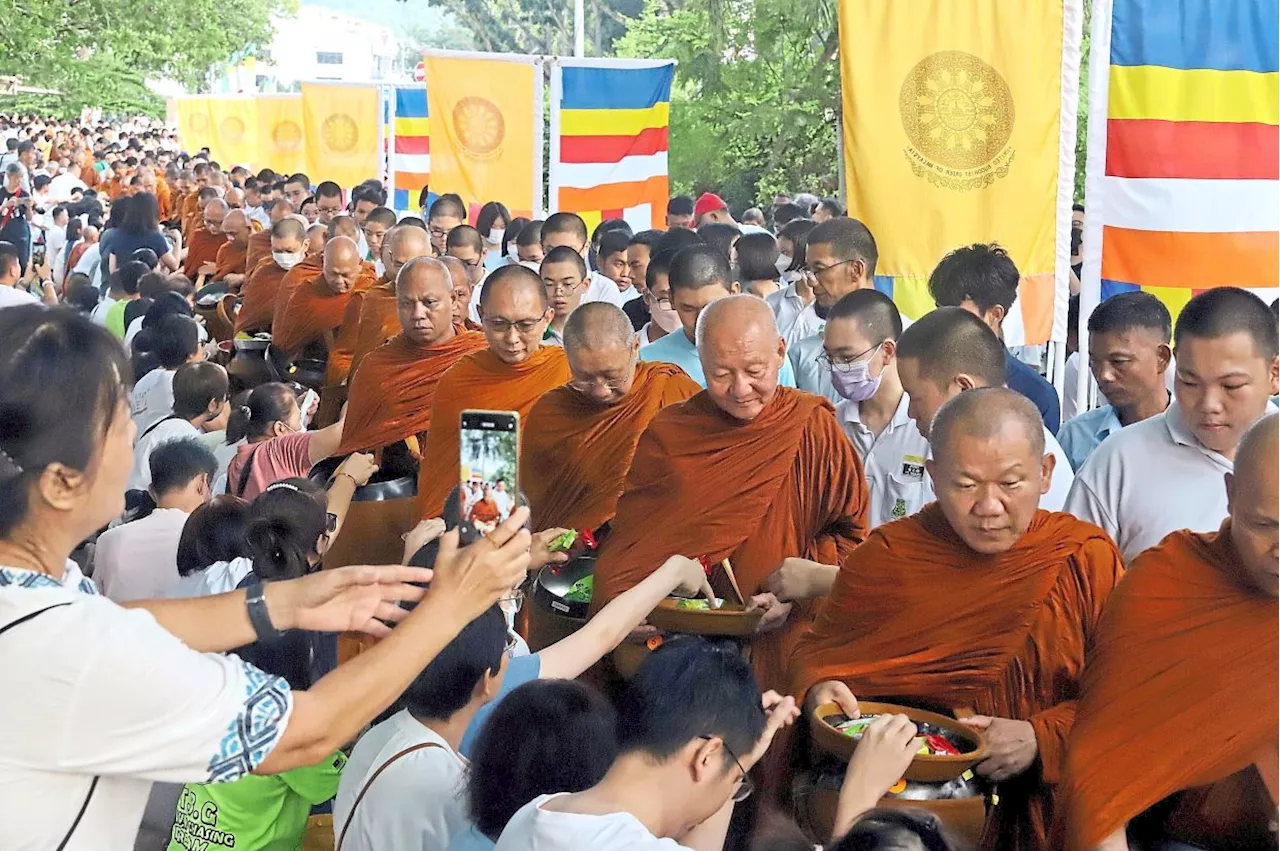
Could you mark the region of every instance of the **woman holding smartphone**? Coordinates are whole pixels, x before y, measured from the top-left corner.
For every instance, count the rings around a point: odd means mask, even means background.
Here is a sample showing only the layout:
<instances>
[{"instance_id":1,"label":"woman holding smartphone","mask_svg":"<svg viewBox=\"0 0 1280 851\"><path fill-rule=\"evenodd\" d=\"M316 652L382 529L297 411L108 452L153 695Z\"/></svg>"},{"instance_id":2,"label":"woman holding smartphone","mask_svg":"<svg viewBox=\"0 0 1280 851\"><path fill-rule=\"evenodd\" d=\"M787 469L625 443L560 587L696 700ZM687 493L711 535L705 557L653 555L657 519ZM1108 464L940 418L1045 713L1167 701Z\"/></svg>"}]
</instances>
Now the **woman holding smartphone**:
<instances>
[{"instance_id":1,"label":"woman holding smartphone","mask_svg":"<svg viewBox=\"0 0 1280 851\"><path fill-rule=\"evenodd\" d=\"M3 183L0 187L0 241L12 242L19 250L20 274L25 278L30 260L31 244L31 235L29 217L31 202L31 194L22 188L24 165L15 161L5 167Z\"/></svg>"}]
</instances>

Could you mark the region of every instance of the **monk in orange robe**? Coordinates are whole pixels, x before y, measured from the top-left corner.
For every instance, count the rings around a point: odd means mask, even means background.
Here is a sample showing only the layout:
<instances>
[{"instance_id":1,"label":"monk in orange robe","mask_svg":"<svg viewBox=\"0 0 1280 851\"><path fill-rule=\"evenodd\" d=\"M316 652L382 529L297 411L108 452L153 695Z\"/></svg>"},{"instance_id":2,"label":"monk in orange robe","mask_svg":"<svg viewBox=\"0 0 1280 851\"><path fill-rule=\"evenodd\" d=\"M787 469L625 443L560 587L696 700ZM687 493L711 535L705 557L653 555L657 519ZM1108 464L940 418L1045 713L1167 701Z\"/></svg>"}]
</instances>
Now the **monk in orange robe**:
<instances>
[{"instance_id":1,"label":"monk in orange robe","mask_svg":"<svg viewBox=\"0 0 1280 851\"><path fill-rule=\"evenodd\" d=\"M569 317L563 330L564 347L574 380L542 396L528 416L519 480L530 505L533 529L563 528L595 530L613 517L641 434L662 408L687 400L700 392L702 388L673 363L638 363L638 344L629 319L620 309L604 301L581 305Z\"/></svg>"},{"instance_id":2,"label":"monk in orange robe","mask_svg":"<svg viewBox=\"0 0 1280 851\"><path fill-rule=\"evenodd\" d=\"M219 248L216 258L216 267L210 281L224 281L231 291L238 291L245 280L247 264L247 241L251 229L249 220L242 211L232 209L225 215L221 228L225 238L224 244Z\"/></svg>"},{"instance_id":3,"label":"monk in orange robe","mask_svg":"<svg viewBox=\"0 0 1280 851\"><path fill-rule=\"evenodd\" d=\"M327 242L323 254L322 273L313 280L292 292L284 308L273 323L273 345L292 359L302 355L305 348L313 344L322 344L332 362L336 337L351 293L373 286L374 278L371 268L362 263L356 243L344 237L336 237Z\"/></svg>"},{"instance_id":4,"label":"monk in orange robe","mask_svg":"<svg viewBox=\"0 0 1280 851\"><path fill-rule=\"evenodd\" d=\"M352 374L340 454L381 449L410 437L417 437L419 446L430 429L434 400L441 376L463 356L483 350L487 344L482 333L458 330L452 320L449 277L438 261L426 256L408 261L397 276L397 316L401 332L366 357Z\"/></svg>"},{"instance_id":5,"label":"monk in orange robe","mask_svg":"<svg viewBox=\"0 0 1280 851\"><path fill-rule=\"evenodd\" d=\"M1070 515L1038 510L1040 495L1049 489L1054 457L1046 452L1039 412L1024 396L1002 387L964 392L944 403L931 425L929 470L938 498L915 515L880 526L843 563L811 629L792 654L792 687L797 698L807 695L807 708L834 700L846 714L857 715L855 695L950 712L961 708L979 713L964 721L986 732L991 754L975 768L978 775L998 784L998 803L988 810L983 849L1046 849L1054 785L1059 782L1086 653L1105 604L1124 570L1116 546L1101 530Z\"/></svg>"},{"instance_id":6,"label":"monk in orange robe","mask_svg":"<svg viewBox=\"0 0 1280 851\"><path fill-rule=\"evenodd\" d=\"M173 210L173 195L169 185L162 175L155 173L154 184L154 191L156 195L160 212L160 221L166 221L171 217Z\"/></svg>"},{"instance_id":7,"label":"monk in orange robe","mask_svg":"<svg viewBox=\"0 0 1280 851\"><path fill-rule=\"evenodd\" d=\"M463 409L483 409L518 412L523 419L543 394L571 379L571 372L562 348L540 344L552 314L542 281L531 270L520 266L504 266L493 272L487 280L481 305L487 348L464 357L444 374L437 387L430 429L419 469L418 504L422 518L439 516L450 491L460 482L460 419ZM521 428L521 438L528 431Z\"/></svg>"},{"instance_id":8,"label":"monk in orange robe","mask_svg":"<svg viewBox=\"0 0 1280 851\"><path fill-rule=\"evenodd\" d=\"M272 228L277 223L294 212L293 206L288 200L280 199L270 204L268 211L271 226L249 234L246 252L246 268L253 270L261 260L268 258L272 252Z\"/></svg>"},{"instance_id":9,"label":"monk in orange robe","mask_svg":"<svg viewBox=\"0 0 1280 851\"><path fill-rule=\"evenodd\" d=\"M1235 474L1227 474L1229 516L1217 533L1177 531L1137 557L1106 608L1087 664L1059 796L1058 829L1053 847L1070 851L1127 850L1126 823L1143 843L1172 840L1207 849L1274 848L1277 784L1280 671L1276 650L1280 635L1277 525L1280 519L1276 471L1280 463L1276 414L1257 422L1244 436L1235 455ZM1163 806L1138 818L1164 800Z\"/></svg>"},{"instance_id":10,"label":"monk in orange robe","mask_svg":"<svg viewBox=\"0 0 1280 851\"><path fill-rule=\"evenodd\" d=\"M824 398L777 385L786 349L770 309L756 296L730 296L707 306L699 320L703 335L698 349L708 381L707 390L659 412L640 437L608 537L601 550L595 576L594 610L641 582L674 553L718 563L728 558L746 602L766 611L750 647L752 663L763 690L782 688L789 651L812 619L813 603L780 603L764 586L788 558L802 557L836 565L866 536L869 496L861 463ZM716 575L718 596L732 598L731 587Z\"/></svg>"},{"instance_id":11,"label":"monk in orange robe","mask_svg":"<svg viewBox=\"0 0 1280 851\"><path fill-rule=\"evenodd\" d=\"M103 181L99 192L104 195L112 202L117 201L127 193L132 175L129 172L129 168L123 159L118 159L111 164L107 179Z\"/></svg>"},{"instance_id":12,"label":"monk in orange robe","mask_svg":"<svg viewBox=\"0 0 1280 851\"><path fill-rule=\"evenodd\" d=\"M497 505L493 498L490 486L485 483L482 497L474 503L468 513L468 520L474 523L481 524L494 525L498 523L501 515Z\"/></svg>"},{"instance_id":13,"label":"monk in orange robe","mask_svg":"<svg viewBox=\"0 0 1280 851\"><path fill-rule=\"evenodd\" d=\"M450 255L441 255L439 258L448 268L454 287L453 291L455 322L470 330L481 330L480 325L472 320L471 313L471 301L473 289L470 279L468 268L463 261Z\"/></svg>"},{"instance_id":14,"label":"monk in orange robe","mask_svg":"<svg viewBox=\"0 0 1280 851\"><path fill-rule=\"evenodd\" d=\"M89 156L83 162L80 166L79 175L80 180L89 188L97 188L101 179L96 167L96 158Z\"/></svg>"},{"instance_id":15,"label":"monk in orange robe","mask_svg":"<svg viewBox=\"0 0 1280 851\"><path fill-rule=\"evenodd\" d=\"M378 285L369 289L360 301L349 306L344 322L354 321L357 330L352 359L352 375L365 357L400 332L401 324L396 305L396 282L399 272L407 262L418 257L431 256L429 235L424 229L413 226L395 226L385 234L381 248L381 258L384 265L384 273Z\"/></svg>"},{"instance_id":16,"label":"monk in orange robe","mask_svg":"<svg viewBox=\"0 0 1280 851\"><path fill-rule=\"evenodd\" d=\"M322 263L317 259L313 261L313 266L304 266L308 261L305 251L305 227L298 219L290 217L276 223L269 232L271 241L270 252L252 270L241 290L242 300L236 319L236 332L250 334L271 329L279 295L288 276L296 269L300 270L297 277L313 276L322 272Z\"/></svg>"},{"instance_id":17,"label":"monk in orange robe","mask_svg":"<svg viewBox=\"0 0 1280 851\"><path fill-rule=\"evenodd\" d=\"M184 275L194 281L203 275L206 279L216 271L218 250L226 243L226 237L222 230L222 223L229 210L225 202L216 197L204 200L202 211L202 226L192 231L187 241L187 253L183 268Z\"/></svg>"},{"instance_id":18,"label":"monk in orange robe","mask_svg":"<svg viewBox=\"0 0 1280 851\"><path fill-rule=\"evenodd\" d=\"M200 226L200 207L202 191L210 187L210 170L208 164L202 162L196 164L191 171L192 177L192 189L181 211L182 221L182 230L184 239L189 241L192 233ZM206 194L206 198L217 197L217 191Z\"/></svg>"}]
</instances>

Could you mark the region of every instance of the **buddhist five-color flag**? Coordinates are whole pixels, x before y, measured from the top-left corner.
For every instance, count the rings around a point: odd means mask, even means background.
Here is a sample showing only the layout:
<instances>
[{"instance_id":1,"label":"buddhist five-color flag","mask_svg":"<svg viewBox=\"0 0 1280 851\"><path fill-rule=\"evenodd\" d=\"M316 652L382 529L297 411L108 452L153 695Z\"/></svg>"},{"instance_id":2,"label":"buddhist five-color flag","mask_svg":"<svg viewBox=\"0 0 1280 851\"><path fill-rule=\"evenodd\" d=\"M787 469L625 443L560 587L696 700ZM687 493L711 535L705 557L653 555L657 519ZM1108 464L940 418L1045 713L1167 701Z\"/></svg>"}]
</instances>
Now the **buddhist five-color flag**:
<instances>
[{"instance_id":1,"label":"buddhist five-color flag","mask_svg":"<svg viewBox=\"0 0 1280 851\"><path fill-rule=\"evenodd\" d=\"M393 209L401 216L417 212L420 192L429 185L431 168L429 115L427 92L424 84L395 87L392 116L391 191Z\"/></svg>"},{"instance_id":2,"label":"buddhist five-color flag","mask_svg":"<svg viewBox=\"0 0 1280 851\"><path fill-rule=\"evenodd\" d=\"M1174 316L1197 291L1224 285L1252 289L1268 300L1276 297L1280 279L1280 11L1277 0L1094 0L1081 317L1086 318L1099 299L1140 289L1160 297Z\"/></svg>"},{"instance_id":3,"label":"buddhist five-color flag","mask_svg":"<svg viewBox=\"0 0 1280 851\"><path fill-rule=\"evenodd\" d=\"M379 90L376 86L314 83L302 83L302 107L307 173L315 184L327 180L336 182L346 190L368 179L381 176L380 141Z\"/></svg>"},{"instance_id":4,"label":"buddhist five-color flag","mask_svg":"<svg viewBox=\"0 0 1280 851\"><path fill-rule=\"evenodd\" d=\"M623 218L637 231L663 225L669 191L668 162L669 109L675 64L670 61L560 59L552 70L550 188L552 209L579 213L590 230L603 219Z\"/></svg>"},{"instance_id":5,"label":"buddhist five-color flag","mask_svg":"<svg viewBox=\"0 0 1280 851\"><path fill-rule=\"evenodd\" d=\"M935 306L926 286L929 273L947 252L970 243L996 241L1006 248L1022 274L1018 297L1002 328L1008 345L1065 340L1070 261L1069 244L1082 16L1082 0L1001 1L993 0L841 0L839 5L844 151L850 215L865 222L878 240L877 287L891 295L904 314L915 319Z\"/></svg>"}]
</instances>

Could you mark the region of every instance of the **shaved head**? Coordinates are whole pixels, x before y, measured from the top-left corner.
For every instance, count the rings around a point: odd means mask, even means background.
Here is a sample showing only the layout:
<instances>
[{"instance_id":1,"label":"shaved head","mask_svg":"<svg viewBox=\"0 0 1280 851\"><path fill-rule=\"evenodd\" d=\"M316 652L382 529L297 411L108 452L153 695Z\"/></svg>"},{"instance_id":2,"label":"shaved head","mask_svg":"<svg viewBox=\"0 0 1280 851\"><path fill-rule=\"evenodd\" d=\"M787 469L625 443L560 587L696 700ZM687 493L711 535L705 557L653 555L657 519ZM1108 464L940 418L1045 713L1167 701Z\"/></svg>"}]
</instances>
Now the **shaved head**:
<instances>
[{"instance_id":1,"label":"shaved head","mask_svg":"<svg viewBox=\"0 0 1280 851\"><path fill-rule=\"evenodd\" d=\"M293 217L287 217L272 224L271 235L273 239L283 239L287 238L296 240L299 244L305 240L307 227L304 223Z\"/></svg>"},{"instance_id":2,"label":"shaved head","mask_svg":"<svg viewBox=\"0 0 1280 851\"><path fill-rule=\"evenodd\" d=\"M1280 596L1280 488L1276 473L1280 465L1280 416L1270 413L1252 425L1242 437L1236 454L1234 472L1226 474L1231 541L1250 582L1270 597Z\"/></svg>"},{"instance_id":3,"label":"shaved head","mask_svg":"<svg viewBox=\"0 0 1280 851\"><path fill-rule=\"evenodd\" d=\"M244 194L242 190L235 187L230 187L225 193L224 198L229 208L236 209L243 208L245 200Z\"/></svg>"},{"instance_id":4,"label":"shaved head","mask_svg":"<svg viewBox=\"0 0 1280 851\"><path fill-rule=\"evenodd\" d=\"M423 230L411 227L395 226L385 236L382 247L382 259L388 276L394 281L405 263L415 258L429 256L431 252L429 234Z\"/></svg>"},{"instance_id":5,"label":"shaved head","mask_svg":"<svg viewBox=\"0 0 1280 851\"><path fill-rule=\"evenodd\" d=\"M360 229L352 216L340 214L333 217L327 225L327 235L331 239L337 236L345 236L354 242L358 241Z\"/></svg>"},{"instance_id":6,"label":"shaved head","mask_svg":"<svg viewBox=\"0 0 1280 851\"><path fill-rule=\"evenodd\" d=\"M579 306L567 319L563 331L564 346L567 353L577 350L621 349L626 350L631 347L634 333L630 320L621 309L607 302L592 302Z\"/></svg>"},{"instance_id":7,"label":"shaved head","mask_svg":"<svg viewBox=\"0 0 1280 851\"><path fill-rule=\"evenodd\" d=\"M943 404L934 419L929 440L933 456L937 458L946 452L952 438L959 435L987 439L1007 432L1006 425L1011 422L1019 425L1034 455L1043 455L1045 444L1043 422L1037 408L1024 395L1002 387L976 389L961 393Z\"/></svg>"},{"instance_id":8,"label":"shaved head","mask_svg":"<svg viewBox=\"0 0 1280 851\"><path fill-rule=\"evenodd\" d=\"M753 421L775 397L786 348L778 329L774 315L768 304L754 295L727 295L702 309L697 321L695 339L709 394L722 411L738 421Z\"/></svg>"},{"instance_id":9,"label":"shaved head","mask_svg":"<svg viewBox=\"0 0 1280 851\"><path fill-rule=\"evenodd\" d=\"M452 283L445 267L437 260L429 256L418 256L407 261L400 270L395 282L397 314L403 333L411 342L421 346L433 346L450 339L455 333L453 323Z\"/></svg>"},{"instance_id":10,"label":"shaved head","mask_svg":"<svg viewBox=\"0 0 1280 851\"><path fill-rule=\"evenodd\" d=\"M627 316L620 308L605 302L591 302L578 307L569 316L562 331L566 356L573 376L570 388L598 405L607 406L619 403L630 393L635 379L640 342Z\"/></svg>"},{"instance_id":11,"label":"shaved head","mask_svg":"<svg viewBox=\"0 0 1280 851\"><path fill-rule=\"evenodd\" d=\"M241 210L233 209L227 213L222 222L222 232L237 241L243 240L250 231L249 219Z\"/></svg>"},{"instance_id":12,"label":"shaved head","mask_svg":"<svg viewBox=\"0 0 1280 851\"><path fill-rule=\"evenodd\" d=\"M454 315L456 323L464 323L470 320L471 316L470 308L473 291L473 287L465 264L457 258L447 255L441 255L436 258L443 264L449 275L452 285L452 293L454 305ZM429 244L430 237L427 231L421 230L425 234Z\"/></svg>"},{"instance_id":13,"label":"shaved head","mask_svg":"<svg viewBox=\"0 0 1280 851\"><path fill-rule=\"evenodd\" d=\"M222 224L229 211L227 204L220 199L215 198L209 201L205 206L203 210L203 218L206 228L210 231L218 232L221 231Z\"/></svg>"},{"instance_id":14,"label":"shaved head","mask_svg":"<svg viewBox=\"0 0 1280 851\"><path fill-rule=\"evenodd\" d=\"M326 244L328 238L326 226L317 223L309 226L306 232L307 240L307 253L312 254L320 253Z\"/></svg>"},{"instance_id":15,"label":"shaved head","mask_svg":"<svg viewBox=\"0 0 1280 851\"><path fill-rule=\"evenodd\" d=\"M348 292L352 289L362 270L362 260L357 246L354 241L344 236L336 236L327 242L324 249L323 268L323 276L331 291L337 294Z\"/></svg>"},{"instance_id":16,"label":"shaved head","mask_svg":"<svg viewBox=\"0 0 1280 851\"><path fill-rule=\"evenodd\" d=\"M291 202L286 199L283 198L275 200L270 206L269 213L270 220L274 223L296 212Z\"/></svg>"},{"instance_id":17,"label":"shaved head","mask_svg":"<svg viewBox=\"0 0 1280 851\"><path fill-rule=\"evenodd\" d=\"M505 364L516 365L526 362L538 349L552 315L543 283L536 273L522 266L510 265L501 267L490 275L483 288L479 307L487 343L491 352Z\"/></svg>"},{"instance_id":18,"label":"shaved head","mask_svg":"<svg viewBox=\"0 0 1280 851\"><path fill-rule=\"evenodd\" d=\"M480 300L480 309L483 315L487 305L505 291L526 291L531 294L536 294L536 300L544 311L550 306L542 280L534 271L514 264L501 267L490 274L482 290Z\"/></svg>"}]
</instances>

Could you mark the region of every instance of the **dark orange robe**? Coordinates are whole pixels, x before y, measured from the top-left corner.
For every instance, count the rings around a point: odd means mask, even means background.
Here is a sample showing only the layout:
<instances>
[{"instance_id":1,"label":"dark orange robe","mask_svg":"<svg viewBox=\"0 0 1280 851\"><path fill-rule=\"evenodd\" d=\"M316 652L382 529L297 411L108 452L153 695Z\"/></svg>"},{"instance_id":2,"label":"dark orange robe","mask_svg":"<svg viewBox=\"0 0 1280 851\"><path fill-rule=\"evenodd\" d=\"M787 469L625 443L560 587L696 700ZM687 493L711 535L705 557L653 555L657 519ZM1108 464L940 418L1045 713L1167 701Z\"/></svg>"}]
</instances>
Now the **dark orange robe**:
<instances>
[{"instance_id":1,"label":"dark orange robe","mask_svg":"<svg viewBox=\"0 0 1280 851\"><path fill-rule=\"evenodd\" d=\"M684 403L659 411L639 439L609 536L601 550L595 576L594 609L641 582L673 554L708 558L717 563L729 557L741 592L748 597L762 592L765 581L787 557L805 557L827 564L839 564L867 534L868 491L860 459L835 418L832 406L824 398L781 386L757 419L744 423L725 415L704 390ZM783 628L752 640L752 661L762 688L782 688L789 651L812 620L814 603L796 603ZM728 588L716 588L723 597Z\"/></svg>"},{"instance_id":2,"label":"dark orange robe","mask_svg":"<svg viewBox=\"0 0 1280 851\"><path fill-rule=\"evenodd\" d=\"M272 324L276 299L286 274L285 270L268 257L254 266L241 288L241 303L236 318L236 333L269 330Z\"/></svg>"},{"instance_id":3,"label":"dark orange robe","mask_svg":"<svg viewBox=\"0 0 1280 851\"><path fill-rule=\"evenodd\" d=\"M172 198L170 211L168 216L163 219L165 221L180 220L181 216L181 211L185 203L189 193L177 192ZM179 227L182 223L179 221Z\"/></svg>"},{"instance_id":4,"label":"dark orange robe","mask_svg":"<svg viewBox=\"0 0 1280 851\"><path fill-rule=\"evenodd\" d=\"M1122 559L1114 544L1100 529L1066 514L1038 511L1028 529L1009 552L990 556L973 553L953 531L937 502L914 515L879 527L844 563L814 623L792 654L792 692L799 701L818 681L841 680L857 697L949 710L964 707L981 714L1031 722L1040 753L1028 771L999 785L999 805L989 813L982 847L989 849L1046 849L1054 784L1059 783L1068 733L1074 716L1085 655L1107 600L1123 572Z\"/></svg>"},{"instance_id":5,"label":"dark orange robe","mask_svg":"<svg viewBox=\"0 0 1280 851\"><path fill-rule=\"evenodd\" d=\"M678 367L669 363L639 363L630 392L616 404L604 407L566 385L545 394L529 414L521 459L520 484L530 504L532 527L539 530L558 527L595 530L613 517L641 434L660 410L695 396L702 389Z\"/></svg>"},{"instance_id":6,"label":"dark orange robe","mask_svg":"<svg viewBox=\"0 0 1280 851\"><path fill-rule=\"evenodd\" d=\"M82 240L72 248L65 266L64 279L63 284L71 276L76 265L91 245L92 244Z\"/></svg>"},{"instance_id":7,"label":"dark orange robe","mask_svg":"<svg viewBox=\"0 0 1280 851\"><path fill-rule=\"evenodd\" d=\"M372 264L364 261L362 274L350 293L336 332L334 343L329 352L326 373L326 386L337 386L345 383L350 374L359 331L359 319L361 305L368 291L377 285L379 280Z\"/></svg>"},{"instance_id":8,"label":"dark orange robe","mask_svg":"<svg viewBox=\"0 0 1280 851\"><path fill-rule=\"evenodd\" d=\"M246 268L253 270L262 259L271 258L271 232L269 228L251 234L248 240L246 256Z\"/></svg>"},{"instance_id":9,"label":"dark orange robe","mask_svg":"<svg viewBox=\"0 0 1280 851\"><path fill-rule=\"evenodd\" d=\"M210 231L202 224L192 232L187 242L188 251L183 270L184 274L194 282L198 275L198 269L206 262L216 262L219 250L226 242L226 235L220 232Z\"/></svg>"},{"instance_id":10,"label":"dark orange robe","mask_svg":"<svg viewBox=\"0 0 1280 851\"><path fill-rule=\"evenodd\" d=\"M418 504L422 517L439 517L450 491L460 483L460 416L464 409L481 409L518 412L523 420L542 395L572 378L564 350L556 346L542 346L520 365L505 364L488 348L466 355L444 374L437 387L429 432L419 469ZM522 440L527 430L521 427Z\"/></svg>"},{"instance_id":11,"label":"dark orange robe","mask_svg":"<svg viewBox=\"0 0 1280 851\"><path fill-rule=\"evenodd\" d=\"M127 179L121 180L113 176L103 181L99 190L99 194L105 195L109 201L113 202L124 196L128 188Z\"/></svg>"},{"instance_id":12,"label":"dark orange robe","mask_svg":"<svg viewBox=\"0 0 1280 851\"><path fill-rule=\"evenodd\" d=\"M363 289L373 285L374 277L370 274L360 276L350 291L335 295L324 280L322 272L309 283L294 290L282 312L278 313L273 323L273 346L291 357L297 356L308 344L321 339L326 339L330 365L338 354L333 339L339 330L349 300Z\"/></svg>"},{"instance_id":13,"label":"dark orange robe","mask_svg":"<svg viewBox=\"0 0 1280 851\"><path fill-rule=\"evenodd\" d=\"M339 454L380 449L410 437L421 437L429 432L434 400L439 381L446 371L465 355L482 350L486 345L484 335L474 332L460 332L439 345L423 348L412 343L401 333L367 356L352 374L347 404L347 412Z\"/></svg>"},{"instance_id":14,"label":"dark orange robe","mask_svg":"<svg viewBox=\"0 0 1280 851\"><path fill-rule=\"evenodd\" d=\"M496 504L491 498L486 499L482 498L473 505L468 514L468 519L473 522L487 523L491 524L497 522L500 516L500 513Z\"/></svg>"},{"instance_id":15,"label":"dark orange robe","mask_svg":"<svg viewBox=\"0 0 1280 851\"><path fill-rule=\"evenodd\" d=\"M247 266L246 244L228 240L218 250L216 258L217 268L210 280L219 281L231 274L245 274Z\"/></svg>"},{"instance_id":16,"label":"dark orange robe","mask_svg":"<svg viewBox=\"0 0 1280 851\"><path fill-rule=\"evenodd\" d=\"M101 180L99 173L94 166L96 161L90 160L89 164L81 166L79 178L89 188L94 188L98 186Z\"/></svg>"},{"instance_id":17,"label":"dark orange robe","mask_svg":"<svg viewBox=\"0 0 1280 851\"><path fill-rule=\"evenodd\" d=\"M356 370L367 356L401 331L400 326L393 283L381 283L366 292L360 303L355 344L352 360L352 371Z\"/></svg>"},{"instance_id":18,"label":"dark orange robe","mask_svg":"<svg viewBox=\"0 0 1280 851\"><path fill-rule=\"evenodd\" d=\"M182 232L185 239L189 240L192 232L202 227L198 205L199 189L193 189L185 198L180 212Z\"/></svg>"},{"instance_id":19,"label":"dark orange robe","mask_svg":"<svg viewBox=\"0 0 1280 851\"><path fill-rule=\"evenodd\" d=\"M157 174L155 192L159 208L160 220L164 221L168 219L172 213L172 198L170 189L166 181L161 175Z\"/></svg>"},{"instance_id":20,"label":"dark orange robe","mask_svg":"<svg viewBox=\"0 0 1280 851\"><path fill-rule=\"evenodd\" d=\"M323 257L321 253L307 254L303 260L299 263L285 275L277 292L275 303L273 307L273 323L283 312L293 292L299 288L311 282L323 273Z\"/></svg>"},{"instance_id":21,"label":"dark orange robe","mask_svg":"<svg viewBox=\"0 0 1280 851\"><path fill-rule=\"evenodd\" d=\"M1106 609L1087 663L1060 791L1057 848L1087 850L1153 805L1181 791L1216 784L1179 795L1181 804L1201 804L1188 820L1199 835L1176 835L1177 839L1213 848L1275 847L1266 823L1275 817L1280 673L1276 650L1280 637L1280 606L1277 599L1255 589L1246 577L1230 537L1230 519L1215 533L1174 532L1136 558ZM1249 785L1266 790L1250 796Z\"/></svg>"}]
</instances>

